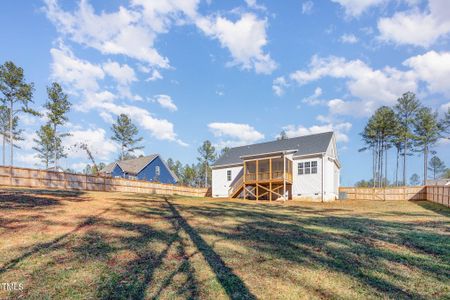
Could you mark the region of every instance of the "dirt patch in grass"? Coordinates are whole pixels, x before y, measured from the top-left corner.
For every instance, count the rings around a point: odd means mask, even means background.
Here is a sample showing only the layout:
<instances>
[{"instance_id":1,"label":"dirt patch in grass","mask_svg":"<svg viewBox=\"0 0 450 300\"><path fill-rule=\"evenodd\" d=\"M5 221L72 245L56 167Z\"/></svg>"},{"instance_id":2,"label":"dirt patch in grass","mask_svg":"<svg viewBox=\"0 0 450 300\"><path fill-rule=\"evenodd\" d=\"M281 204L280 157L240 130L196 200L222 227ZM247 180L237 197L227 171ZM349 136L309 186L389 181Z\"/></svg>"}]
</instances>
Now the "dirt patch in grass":
<instances>
[{"instance_id":1,"label":"dirt patch in grass","mask_svg":"<svg viewBox=\"0 0 450 300\"><path fill-rule=\"evenodd\" d=\"M77 192L8 189L0 191L0 282L20 282L25 287L23 291L0 291L0 298L61 299L172 299L176 298L239 299L262 298L266 299L331 298L354 299L382 298L403 299L433 299L450 297L450 209L426 202L385 202L351 201L324 203L289 202L268 204L248 201L159 196L144 194Z\"/></svg>"}]
</instances>

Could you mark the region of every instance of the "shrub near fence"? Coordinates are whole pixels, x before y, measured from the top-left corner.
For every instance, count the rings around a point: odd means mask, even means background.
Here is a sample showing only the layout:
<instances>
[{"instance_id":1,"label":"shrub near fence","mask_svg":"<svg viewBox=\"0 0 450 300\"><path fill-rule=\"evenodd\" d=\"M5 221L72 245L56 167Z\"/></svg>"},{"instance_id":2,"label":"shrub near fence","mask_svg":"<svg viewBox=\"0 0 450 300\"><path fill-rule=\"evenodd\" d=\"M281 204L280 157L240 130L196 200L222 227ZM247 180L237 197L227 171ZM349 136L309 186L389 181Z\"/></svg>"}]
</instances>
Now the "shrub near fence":
<instances>
[{"instance_id":1,"label":"shrub near fence","mask_svg":"<svg viewBox=\"0 0 450 300\"><path fill-rule=\"evenodd\" d=\"M34 169L25 168L9 167L0 166L0 186L26 187L33 188L56 189L99 191L137 192L142 193L150 193L168 195L172 195L176 194L186 196L194 196L203 197L207 194L207 189L148 182L148 181L96 176Z\"/></svg>"}]
</instances>

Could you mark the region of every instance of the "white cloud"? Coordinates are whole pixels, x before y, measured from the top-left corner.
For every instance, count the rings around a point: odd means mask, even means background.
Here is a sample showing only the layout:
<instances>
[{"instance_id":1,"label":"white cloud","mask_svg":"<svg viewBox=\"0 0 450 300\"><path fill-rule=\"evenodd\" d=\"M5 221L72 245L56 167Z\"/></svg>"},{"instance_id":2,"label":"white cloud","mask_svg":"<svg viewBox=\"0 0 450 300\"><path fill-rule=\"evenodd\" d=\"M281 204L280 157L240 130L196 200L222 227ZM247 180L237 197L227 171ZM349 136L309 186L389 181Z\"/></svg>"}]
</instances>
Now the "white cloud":
<instances>
[{"instance_id":1,"label":"white cloud","mask_svg":"<svg viewBox=\"0 0 450 300\"><path fill-rule=\"evenodd\" d=\"M314 6L314 3L311 1L306 1L302 3L302 14L311 14Z\"/></svg>"},{"instance_id":2,"label":"white cloud","mask_svg":"<svg viewBox=\"0 0 450 300\"><path fill-rule=\"evenodd\" d=\"M222 138L228 138L228 140L221 140L218 144L218 148L222 148L226 146L236 146L250 144L254 143L264 138L264 135L256 130L255 128L247 124L231 123L229 122L225 123L216 122L208 124L208 127L215 137Z\"/></svg>"},{"instance_id":3,"label":"white cloud","mask_svg":"<svg viewBox=\"0 0 450 300\"><path fill-rule=\"evenodd\" d=\"M135 81L137 81L136 75L133 68L126 64L120 65L119 63L111 61L107 61L109 62L103 64L103 68L106 74L107 74L115 79L120 85L124 85L125 86L130 84Z\"/></svg>"},{"instance_id":4,"label":"white cloud","mask_svg":"<svg viewBox=\"0 0 450 300\"><path fill-rule=\"evenodd\" d=\"M273 80L272 87L273 92L278 96L282 96L284 94L285 90L285 88L289 85L284 77L277 77L277 78Z\"/></svg>"},{"instance_id":5,"label":"white cloud","mask_svg":"<svg viewBox=\"0 0 450 300\"><path fill-rule=\"evenodd\" d=\"M178 108L177 107L170 96L166 95L156 95L155 97L154 95L154 100L160 104L163 107L171 111L177 111Z\"/></svg>"},{"instance_id":6,"label":"white cloud","mask_svg":"<svg viewBox=\"0 0 450 300\"><path fill-rule=\"evenodd\" d=\"M229 64L231 66L239 65L244 69L254 69L256 73L270 74L277 66L268 53L264 53L263 48L268 43L266 31L267 24L267 20L263 19L258 19L257 16L251 13L243 13L236 22L231 21L226 18L221 16L201 18L197 19L197 26L208 36L220 41L222 47L227 48L230 52L233 59Z\"/></svg>"},{"instance_id":7,"label":"white cloud","mask_svg":"<svg viewBox=\"0 0 450 300\"><path fill-rule=\"evenodd\" d=\"M99 66L80 59L74 56L73 52L62 44L60 44L58 48L52 48L50 51L52 58L52 62L51 67L52 75L51 77L60 82L63 82L70 85L76 90L94 91L99 89L98 80L103 79L105 75L103 69Z\"/></svg>"},{"instance_id":8,"label":"white cloud","mask_svg":"<svg viewBox=\"0 0 450 300\"><path fill-rule=\"evenodd\" d=\"M155 81L161 79L163 79L163 77L159 71L155 69L156 70L153 70L150 77L145 80L147 81Z\"/></svg>"},{"instance_id":9,"label":"white cloud","mask_svg":"<svg viewBox=\"0 0 450 300\"><path fill-rule=\"evenodd\" d=\"M355 35L351 34L343 34L340 38L339 40L343 43L352 44L354 44L358 42L358 38Z\"/></svg>"},{"instance_id":10,"label":"white cloud","mask_svg":"<svg viewBox=\"0 0 450 300\"><path fill-rule=\"evenodd\" d=\"M98 50L104 54L119 54L127 56L158 67L165 68L169 67L169 62L167 58L160 55L154 47L154 42L161 28L151 27L147 24L155 20L144 18L138 11L130 10L121 6L116 12L109 13L103 12L96 14L93 7L86 1L80 1L77 10L72 13L62 10L59 6L56 0L46 0L46 9L47 17L55 24L58 31L76 42L93 48ZM157 16L164 19L164 16Z\"/></svg>"},{"instance_id":11,"label":"white cloud","mask_svg":"<svg viewBox=\"0 0 450 300\"><path fill-rule=\"evenodd\" d=\"M410 91L415 92L417 88L417 79L414 71L400 71L394 68L388 67L378 70L374 70L360 60L353 60L349 61L343 58L332 56L325 58L313 56L308 71L301 70L294 72L290 75L290 79L300 84L306 84L320 79L324 77L331 77L346 80L347 87L351 95L361 100L365 113L380 104L391 104L395 102L397 98L406 91ZM354 114L349 109L348 114Z\"/></svg>"},{"instance_id":12,"label":"white cloud","mask_svg":"<svg viewBox=\"0 0 450 300\"><path fill-rule=\"evenodd\" d=\"M263 5L257 3L257 0L245 0L245 1L249 8L260 10L266 10L267 8Z\"/></svg>"},{"instance_id":13,"label":"white cloud","mask_svg":"<svg viewBox=\"0 0 450 300\"><path fill-rule=\"evenodd\" d=\"M303 99L302 102L311 106L319 105L324 103L324 101L319 99L319 98L322 94L322 89L319 87L317 87L314 91L313 95Z\"/></svg>"},{"instance_id":14,"label":"white cloud","mask_svg":"<svg viewBox=\"0 0 450 300\"><path fill-rule=\"evenodd\" d=\"M388 0L331 0L331 1L339 4L344 7L346 15L348 16L357 17L359 16L371 7L377 6L381 4L386 2Z\"/></svg>"},{"instance_id":15,"label":"white cloud","mask_svg":"<svg viewBox=\"0 0 450 300\"><path fill-rule=\"evenodd\" d=\"M450 9L448 0L429 0L428 11L421 11L416 7L407 11L395 13L392 17L382 18L378 21L378 28L380 32L379 38L384 41L389 41L398 44L408 44L417 46L428 47L435 43L441 37L446 37L450 32L450 14L448 13Z\"/></svg>"},{"instance_id":16,"label":"white cloud","mask_svg":"<svg viewBox=\"0 0 450 300\"><path fill-rule=\"evenodd\" d=\"M95 109L101 112L106 112L100 117L108 119L107 114L112 115L119 115L125 112L140 125L151 133L152 136L160 140L167 140L176 142L181 145L186 146L186 144L176 137L173 124L167 120L154 117L148 110L137 106L115 103L120 97L124 97L124 90L118 89L119 93L118 96L107 90L101 90L98 81L104 77L104 70L100 67L75 57L69 50L51 49L53 59L52 68L52 77L58 78L58 81L72 88L81 95L84 100L83 102L75 106L76 109L85 112Z\"/></svg>"},{"instance_id":17,"label":"white cloud","mask_svg":"<svg viewBox=\"0 0 450 300\"><path fill-rule=\"evenodd\" d=\"M450 52L440 52L430 51L422 55L417 55L406 60L403 64L413 69L417 77L427 83L427 87L430 92L442 93L447 96L450 96L450 86L449 82L450 74Z\"/></svg>"},{"instance_id":18,"label":"white cloud","mask_svg":"<svg viewBox=\"0 0 450 300\"><path fill-rule=\"evenodd\" d=\"M74 146L83 143L87 144L89 149L92 153L94 157L97 161L108 161L112 158L113 154L118 153L119 146L108 138L104 129L102 128L91 128L83 130L71 130L71 136L66 137L64 141L68 148L68 156L71 158L79 158L84 159L88 162L88 158L86 152L78 147Z\"/></svg>"},{"instance_id":19,"label":"white cloud","mask_svg":"<svg viewBox=\"0 0 450 300\"><path fill-rule=\"evenodd\" d=\"M347 121L342 123L332 124L331 123L323 125L316 125L309 127L290 125L283 127L283 129L286 133L289 138L295 137L326 132L334 131L336 135L336 140L339 142L349 142L348 133L353 125Z\"/></svg>"}]
</instances>

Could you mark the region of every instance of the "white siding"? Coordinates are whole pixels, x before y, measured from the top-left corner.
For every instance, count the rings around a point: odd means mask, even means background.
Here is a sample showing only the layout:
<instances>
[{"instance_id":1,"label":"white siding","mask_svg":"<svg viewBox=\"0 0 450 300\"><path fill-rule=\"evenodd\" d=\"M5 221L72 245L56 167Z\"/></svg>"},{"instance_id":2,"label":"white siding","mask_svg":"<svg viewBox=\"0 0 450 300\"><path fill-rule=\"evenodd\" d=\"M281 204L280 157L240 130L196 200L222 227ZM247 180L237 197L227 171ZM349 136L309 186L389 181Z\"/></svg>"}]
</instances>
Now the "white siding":
<instances>
[{"instance_id":1,"label":"white siding","mask_svg":"<svg viewBox=\"0 0 450 300\"><path fill-rule=\"evenodd\" d=\"M233 167L216 169L212 169L212 197L228 197L228 192L231 184L239 173L240 173L243 168L242 166ZM227 171L231 169L231 181L227 181Z\"/></svg>"},{"instance_id":2,"label":"white siding","mask_svg":"<svg viewBox=\"0 0 450 300\"><path fill-rule=\"evenodd\" d=\"M315 156L317 157L298 158L293 161L293 180L292 195L294 199L298 199L318 201L322 200L322 156ZM339 170L333 160L326 155L325 155L323 160L324 162L324 174L323 178L324 192L323 197L325 201L331 201L336 199L338 195L339 179ZM306 162L317 161L318 174L308 174L298 175L298 164L301 162Z\"/></svg>"},{"instance_id":3,"label":"white siding","mask_svg":"<svg viewBox=\"0 0 450 300\"><path fill-rule=\"evenodd\" d=\"M293 178L292 195L294 199L321 199L321 175L322 165L321 158L319 155L318 157L297 159L294 159L293 164ZM308 174L298 175L298 163L317 161L317 174Z\"/></svg>"}]
</instances>

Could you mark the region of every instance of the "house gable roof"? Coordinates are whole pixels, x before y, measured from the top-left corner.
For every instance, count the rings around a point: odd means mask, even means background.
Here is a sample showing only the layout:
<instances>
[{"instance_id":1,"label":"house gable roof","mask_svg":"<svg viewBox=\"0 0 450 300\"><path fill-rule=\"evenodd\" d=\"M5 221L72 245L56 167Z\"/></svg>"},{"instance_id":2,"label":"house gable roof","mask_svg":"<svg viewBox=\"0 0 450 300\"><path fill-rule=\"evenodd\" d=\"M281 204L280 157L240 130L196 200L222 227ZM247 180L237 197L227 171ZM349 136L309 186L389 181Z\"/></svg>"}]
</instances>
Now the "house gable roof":
<instances>
[{"instance_id":1,"label":"house gable roof","mask_svg":"<svg viewBox=\"0 0 450 300\"><path fill-rule=\"evenodd\" d=\"M116 165L119 165L123 172L128 173L126 174L136 175L156 158L160 155L157 154L152 154L152 155L135 158L126 160L124 160L112 163L106 166L101 172L106 173L112 173Z\"/></svg>"},{"instance_id":2,"label":"house gable roof","mask_svg":"<svg viewBox=\"0 0 450 300\"><path fill-rule=\"evenodd\" d=\"M319 153L325 153L332 139L334 132L324 132L326 133L321 133L274 141L255 144L232 148L211 166L216 167L229 165L242 164L242 157L249 156L254 156L262 154L273 153L285 151L294 151L294 157Z\"/></svg>"},{"instance_id":3,"label":"house gable roof","mask_svg":"<svg viewBox=\"0 0 450 300\"><path fill-rule=\"evenodd\" d=\"M135 175L139 174L142 170L159 156L159 154L152 154L152 155L140 157L132 159L124 160L112 163L108 165L100 172L109 174L113 172L113 171L117 164L122 170L124 172L128 174ZM171 175L176 181L180 181L179 180L175 173L171 170L163 159L161 159L162 162L167 169Z\"/></svg>"}]
</instances>

